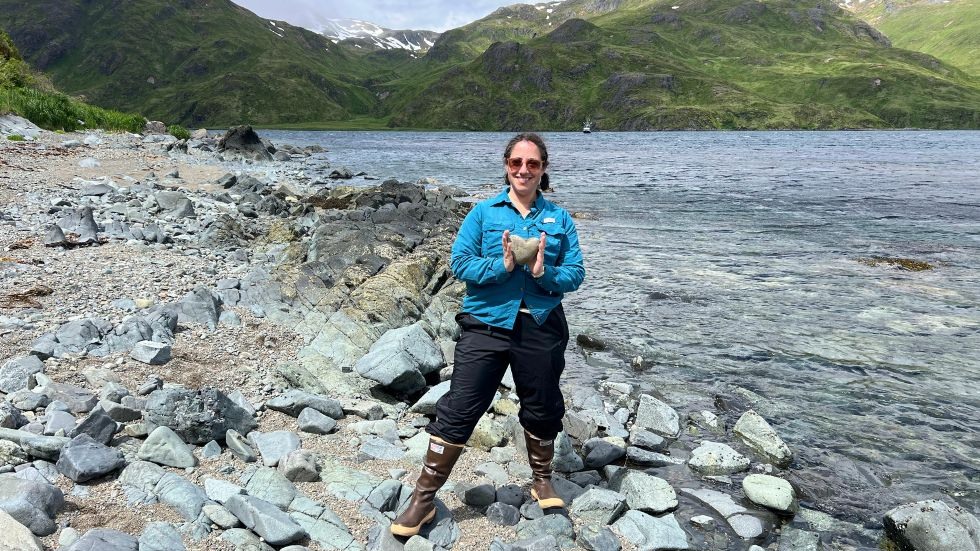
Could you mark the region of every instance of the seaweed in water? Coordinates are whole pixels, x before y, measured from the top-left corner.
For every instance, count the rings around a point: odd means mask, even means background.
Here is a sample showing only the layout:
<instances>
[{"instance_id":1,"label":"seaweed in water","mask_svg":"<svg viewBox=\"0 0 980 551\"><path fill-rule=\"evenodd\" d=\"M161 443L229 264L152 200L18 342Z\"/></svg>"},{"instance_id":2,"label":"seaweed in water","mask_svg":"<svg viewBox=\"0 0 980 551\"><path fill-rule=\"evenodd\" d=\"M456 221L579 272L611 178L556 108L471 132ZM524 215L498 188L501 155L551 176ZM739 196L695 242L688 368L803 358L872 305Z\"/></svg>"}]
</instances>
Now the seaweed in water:
<instances>
[{"instance_id":1,"label":"seaweed in water","mask_svg":"<svg viewBox=\"0 0 980 551\"><path fill-rule=\"evenodd\" d=\"M869 258L860 258L858 261L869 266L876 267L882 265L894 266L904 270L917 272L935 269L933 265L927 262L908 258L873 256Z\"/></svg>"}]
</instances>

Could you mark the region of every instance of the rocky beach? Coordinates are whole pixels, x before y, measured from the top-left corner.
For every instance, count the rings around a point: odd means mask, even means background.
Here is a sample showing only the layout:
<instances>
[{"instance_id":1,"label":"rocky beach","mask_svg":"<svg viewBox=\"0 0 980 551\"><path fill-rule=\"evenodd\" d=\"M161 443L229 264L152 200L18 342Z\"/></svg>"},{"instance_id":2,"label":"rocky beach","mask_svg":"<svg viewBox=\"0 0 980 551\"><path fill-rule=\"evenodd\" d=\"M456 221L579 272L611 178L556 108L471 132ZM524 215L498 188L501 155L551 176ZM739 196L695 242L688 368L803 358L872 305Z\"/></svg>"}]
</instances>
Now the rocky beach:
<instances>
[{"instance_id":1,"label":"rocky beach","mask_svg":"<svg viewBox=\"0 0 980 551\"><path fill-rule=\"evenodd\" d=\"M11 550L425 550L678 549L784 551L902 549L924 551L980 551L980 523L973 514L943 501L927 500L898 507L871 521L841 520L819 509L794 462L794 448L806 442L785 442L748 401L713 400L713 409L695 408L612 380L565 390L568 411L555 462L556 488L569 505L564 514L539 509L528 494L530 480L512 380L506 379L442 492L436 521L407 542L389 535L387 525L408 500L428 438L423 430L449 381L462 287L448 270L448 248L472 200L460 189L425 181L348 185L358 167L331 167L329 150L268 143L246 127L179 141L151 123L143 135L102 133L55 134L8 117L0 127L26 141L0 140L0 532ZM582 334L568 354L603 347L602 339Z\"/></svg>"}]
</instances>

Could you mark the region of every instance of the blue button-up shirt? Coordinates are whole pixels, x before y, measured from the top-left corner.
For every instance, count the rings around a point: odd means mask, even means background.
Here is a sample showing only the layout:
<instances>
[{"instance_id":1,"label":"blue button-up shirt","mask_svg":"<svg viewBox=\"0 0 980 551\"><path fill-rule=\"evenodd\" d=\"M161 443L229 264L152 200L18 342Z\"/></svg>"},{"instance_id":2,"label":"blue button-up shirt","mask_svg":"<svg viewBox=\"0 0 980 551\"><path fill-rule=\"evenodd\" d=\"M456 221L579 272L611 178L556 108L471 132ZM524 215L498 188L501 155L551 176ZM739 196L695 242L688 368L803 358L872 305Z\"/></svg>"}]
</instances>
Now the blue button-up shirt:
<instances>
[{"instance_id":1,"label":"blue button-up shirt","mask_svg":"<svg viewBox=\"0 0 980 551\"><path fill-rule=\"evenodd\" d=\"M574 221L567 211L542 197L540 191L527 217L523 218L508 196L509 187L496 196L477 203L464 219L452 249L450 266L456 278L466 283L467 291L463 303L463 311L491 326L512 329L523 301L539 325L544 323L553 308L559 304L564 293L576 290L586 276ZM503 260L502 233L508 229L511 234L526 238L539 237L542 231L546 233L545 272L540 278L533 278L529 266L517 265L512 272L506 272Z\"/></svg>"}]
</instances>

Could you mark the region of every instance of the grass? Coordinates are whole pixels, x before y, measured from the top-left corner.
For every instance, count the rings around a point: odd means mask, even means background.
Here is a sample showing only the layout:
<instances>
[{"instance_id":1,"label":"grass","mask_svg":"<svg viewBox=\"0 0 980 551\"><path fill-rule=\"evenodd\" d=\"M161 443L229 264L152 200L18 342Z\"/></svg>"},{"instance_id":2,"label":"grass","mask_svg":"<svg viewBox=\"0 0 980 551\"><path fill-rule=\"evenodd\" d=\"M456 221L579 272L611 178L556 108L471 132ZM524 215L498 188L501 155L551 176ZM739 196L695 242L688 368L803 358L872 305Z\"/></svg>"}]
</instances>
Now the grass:
<instances>
[{"instance_id":1,"label":"grass","mask_svg":"<svg viewBox=\"0 0 980 551\"><path fill-rule=\"evenodd\" d=\"M980 0L956 0L941 4L916 4L882 16L878 27L892 40L893 46L927 53L972 75L980 77Z\"/></svg>"},{"instance_id":2,"label":"grass","mask_svg":"<svg viewBox=\"0 0 980 551\"><path fill-rule=\"evenodd\" d=\"M167 127L168 133L175 137L179 140L186 140L190 139L191 135L187 129L182 126L178 125L171 125Z\"/></svg>"},{"instance_id":3,"label":"grass","mask_svg":"<svg viewBox=\"0 0 980 551\"><path fill-rule=\"evenodd\" d=\"M287 123L264 125L261 127L270 129L311 131L322 130L385 130L389 129L389 118L385 117L354 117L344 120L322 121L315 121L296 123Z\"/></svg>"},{"instance_id":4,"label":"grass","mask_svg":"<svg viewBox=\"0 0 980 551\"><path fill-rule=\"evenodd\" d=\"M50 130L74 131L85 128L135 132L141 132L146 120L139 115L103 109L86 104L59 93L27 88L2 88L0 92L0 112L10 112L22 116L40 127Z\"/></svg>"},{"instance_id":5,"label":"grass","mask_svg":"<svg viewBox=\"0 0 980 551\"><path fill-rule=\"evenodd\" d=\"M10 141L17 141L15 142L25 141L25 137L21 135L17 134L11 134L6 137Z\"/></svg>"}]
</instances>

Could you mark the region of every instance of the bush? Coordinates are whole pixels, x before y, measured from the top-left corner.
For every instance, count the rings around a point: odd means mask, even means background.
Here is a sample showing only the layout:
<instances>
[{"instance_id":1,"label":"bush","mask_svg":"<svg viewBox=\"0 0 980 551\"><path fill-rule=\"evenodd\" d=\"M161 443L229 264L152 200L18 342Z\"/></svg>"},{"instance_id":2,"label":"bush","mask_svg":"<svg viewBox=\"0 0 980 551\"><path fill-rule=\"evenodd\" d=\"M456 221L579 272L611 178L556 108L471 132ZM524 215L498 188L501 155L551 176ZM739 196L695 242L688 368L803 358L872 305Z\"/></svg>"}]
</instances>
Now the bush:
<instances>
[{"instance_id":1,"label":"bush","mask_svg":"<svg viewBox=\"0 0 980 551\"><path fill-rule=\"evenodd\" d=\"M10 141L15 141L19 142L21 141L25 141L25 140L24 136L17 134L11 134L6 137Z\"/></svg>"},{"instance_id":2,"label":"bush","mask_svg":"<svg viewBox=\"0 0 980 551\"><path fill-rule=\"evenodd\" d=\"M175 137L179 140L185 140L190 139L191 135L189 131L185 128L180 125L171 125L167 127L168 133Z\"/></svg>"}]
</instances>

